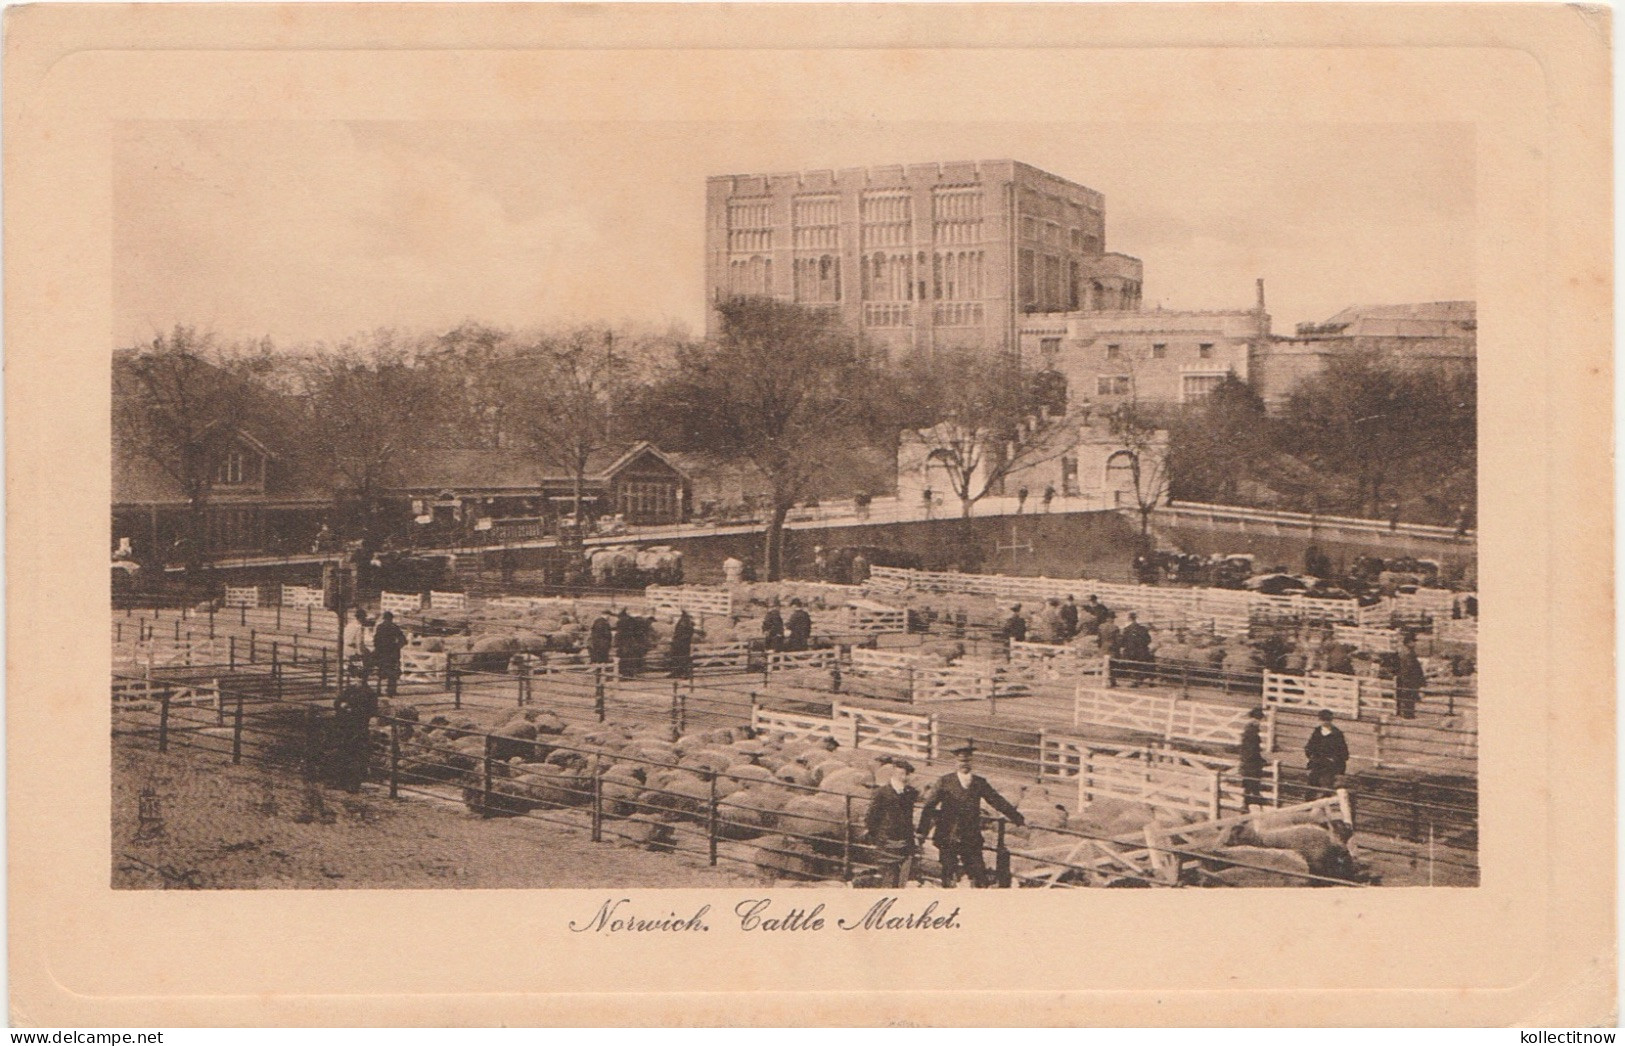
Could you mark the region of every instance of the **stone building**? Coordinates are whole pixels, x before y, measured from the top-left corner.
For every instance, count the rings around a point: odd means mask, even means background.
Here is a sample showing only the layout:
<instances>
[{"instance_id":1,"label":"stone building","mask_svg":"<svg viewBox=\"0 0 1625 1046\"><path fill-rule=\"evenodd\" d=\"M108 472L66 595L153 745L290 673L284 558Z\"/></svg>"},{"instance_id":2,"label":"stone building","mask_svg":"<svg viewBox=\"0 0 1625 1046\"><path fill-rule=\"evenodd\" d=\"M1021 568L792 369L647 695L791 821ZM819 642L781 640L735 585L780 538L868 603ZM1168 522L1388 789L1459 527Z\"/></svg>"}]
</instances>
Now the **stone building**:
<instances>
[{"instance_id":1,"label":"stone building","mask_svg":"<svg viewBox=\"0 0 1625 1046\"><path fill-rule=\"evenodd\" d=\"M1274 337L1254 361L1252 382L1269 408L1281 407L1297 383L1323 370L1333 359L1361 353L1410 366L1428 366L1468 375L1476 373L1476 303L1470 300L1423 303L1351 306L1322 323L1298 324L1294 337Z\"/></svg>"},{"instance_id":2,"label":"stone building","mask_svg":"<svg viewBox=\"0 0 1625 1046\"><path fill-rule=\"evenodd\" d=\"M1017 161L1000 160L710 177L707 182L706 293L711 304L736 295L762 295L836 312L848 327L893 352L954 347L1015 348L1020 318L1028 313L1135 309L1140 301L1141 265L1136 258L1105 252L1105 200L1100 193ZM714 334L718 316L711 310L708 332Z\"/></svg>"},{"instance_id":3,"label":"stone building","mask_svg":"<svg viewBox=\"0 0 1625 1046\"><path fill-rule=\"evenodd\" d=\"M1025 368L1058 372L1066 381L1069 404L1107 407L1128 401L1149 406L1176 406L1200 401L1228 376L1251 382L1256 358L1270 346L1270 318L1264 307L1262 280L1253 309L1207 311L1119 310L1026 316L1020 328L1020 351Z\"/></svg>"},{"instance_id":4,"label":"stone building","mask_svg":"<svg viewBox=\"0 0 1625 1046\"><path fill-rule=\"evenodd\" d=\"M1052 487L1058 499L1056 510L1084 507L1099 508L1134 507L1143 494L1151 504L1165 493L1168 433L1158 430L1142 452L1151 456L1140 470L1141 489L1136 492L1132 453L1098 416L1085 407L1052 421L1047 432L1029 444L1021 456L1026 460L989 485L986 464L972 473L971 490L974 494L988 486L987 498L1012 497L1024 486L1029 492L1028 511L1040 511L1043 492ZM950 471L933 457L933 450L942 444L942 435L932 430L902 432L897 456L897 490L899 501L906 506L922 504L927 488L944 515L960 515L961 506ZM987 447L981 460L989 464L1005 460L998 447Z\"/></svg>"}]
</instances>

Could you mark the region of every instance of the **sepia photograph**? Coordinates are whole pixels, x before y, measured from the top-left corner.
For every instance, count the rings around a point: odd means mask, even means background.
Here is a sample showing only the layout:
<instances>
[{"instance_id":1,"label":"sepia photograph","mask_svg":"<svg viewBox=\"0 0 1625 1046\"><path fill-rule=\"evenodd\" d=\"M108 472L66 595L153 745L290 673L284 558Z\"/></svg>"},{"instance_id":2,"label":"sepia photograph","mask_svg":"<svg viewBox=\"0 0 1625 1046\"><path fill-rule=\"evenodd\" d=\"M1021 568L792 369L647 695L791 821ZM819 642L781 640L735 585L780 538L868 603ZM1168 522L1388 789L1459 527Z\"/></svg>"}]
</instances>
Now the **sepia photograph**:
<instances>
[{"instance_id":1,"label":"sepia photograph","mask_svg":"<svg viewBox=\"0 0 1625 1046\"><path fill-rule=\"evenodd\" d=\"M112 883L119 888L532 887L796 885L910 888L1464 887L1478 882L1475 179L1471 129L1451 124L1028 125L138 122L118 126L114 154Z\"/></svg>"},{"instance_id":2,"label":"sepia photograph","mask_svg":"<svg viewBox=\"0 0 1625 1046\"><path fill-rule=\"evenodd\" d=\"M61 1027L641 1025L1568 1026L1616 1019L1613 599L1608 425L1612 315L1606 12L1560 5L41 5L14 8L6 20L7 846L12 1023Z\"/></svg>"}]
</instances>

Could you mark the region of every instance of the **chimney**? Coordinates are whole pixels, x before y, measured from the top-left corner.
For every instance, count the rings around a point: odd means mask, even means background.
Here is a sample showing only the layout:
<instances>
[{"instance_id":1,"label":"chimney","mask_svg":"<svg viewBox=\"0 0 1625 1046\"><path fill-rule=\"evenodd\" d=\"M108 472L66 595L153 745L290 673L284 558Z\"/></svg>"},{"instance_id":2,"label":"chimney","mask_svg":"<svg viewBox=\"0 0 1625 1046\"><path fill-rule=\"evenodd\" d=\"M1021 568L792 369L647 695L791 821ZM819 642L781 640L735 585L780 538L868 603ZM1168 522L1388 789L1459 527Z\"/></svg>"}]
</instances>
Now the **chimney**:
<instances>
[{"instance_id":1,"label":"chimney","mask_svg":"<svg viewBox=\"0 0 1625 1046\"><path fill-rule=\"evenodd\" d=\"M1265 298L1264 279L1260 277L1256 280L1257 292L1256 310L1261 314L1265 312Z\"/></svg>"}]
</instances>

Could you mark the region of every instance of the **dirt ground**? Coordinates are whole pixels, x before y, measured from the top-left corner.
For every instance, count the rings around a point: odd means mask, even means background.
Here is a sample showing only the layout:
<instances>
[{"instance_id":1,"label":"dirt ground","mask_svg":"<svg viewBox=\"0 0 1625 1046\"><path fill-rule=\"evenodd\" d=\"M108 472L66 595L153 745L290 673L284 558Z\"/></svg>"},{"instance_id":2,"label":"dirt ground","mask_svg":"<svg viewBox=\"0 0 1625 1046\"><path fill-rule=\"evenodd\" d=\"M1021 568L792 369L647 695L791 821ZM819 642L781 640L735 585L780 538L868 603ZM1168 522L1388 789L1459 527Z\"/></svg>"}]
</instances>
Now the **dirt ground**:
<instances>
[{"instance_id":1,"label":"dirt ground","mask_svg":"<svg viewBox=\"0 0 1625 1046\"><path fill-rule=\"evenodd\" d=\"M709 867L703 855L654 853L611 842L594 843L584 828L521 817L485 820L459 806L423 798L389 799L383 789L371 786L358 795L323 789L318 793L328 816L303 817L308 806L306 789L297 776L245 764L236 767L224 756L181 747L163 755L149 748L119 742L113 748L112 887L131 889L174 888L470 888L727 887L762 883L756 872L738 864Z\"/></svg>"}]
</instances>

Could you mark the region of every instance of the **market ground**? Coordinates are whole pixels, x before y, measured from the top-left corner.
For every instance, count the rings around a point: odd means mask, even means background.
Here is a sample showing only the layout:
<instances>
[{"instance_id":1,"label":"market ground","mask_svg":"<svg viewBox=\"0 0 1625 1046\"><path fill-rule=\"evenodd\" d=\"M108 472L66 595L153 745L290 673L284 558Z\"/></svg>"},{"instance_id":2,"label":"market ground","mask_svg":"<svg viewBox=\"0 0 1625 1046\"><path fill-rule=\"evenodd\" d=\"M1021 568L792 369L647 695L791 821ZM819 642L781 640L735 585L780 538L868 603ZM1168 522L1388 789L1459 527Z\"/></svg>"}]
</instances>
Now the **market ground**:
<instances>
[{"instance_id":1,"label":"market ground","mask_svg":"<svg viewBox=\"0 0 1625 1046\"><path fill-rule=\"evenodd\" d=\"M594 843L582 829L525 818L485 820L461 807L426 799L393 800L371 788L358 795L321 789L322 804L332 817L298 823L307 806L306 790L299 778L194 750L164 753L122 742L113 747L112 887L117 888L472 888L727 887L762 883L762 878L740 865L709 868L703 855L654 853L610 842ZM147 813L161 819L161 831L149 838L143 836L142 791L151 789Z\"/></svg>"}]
</instances>

